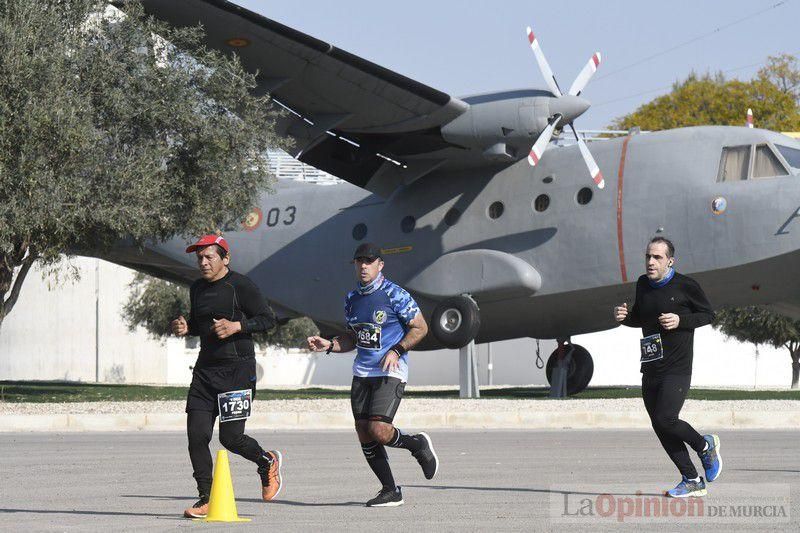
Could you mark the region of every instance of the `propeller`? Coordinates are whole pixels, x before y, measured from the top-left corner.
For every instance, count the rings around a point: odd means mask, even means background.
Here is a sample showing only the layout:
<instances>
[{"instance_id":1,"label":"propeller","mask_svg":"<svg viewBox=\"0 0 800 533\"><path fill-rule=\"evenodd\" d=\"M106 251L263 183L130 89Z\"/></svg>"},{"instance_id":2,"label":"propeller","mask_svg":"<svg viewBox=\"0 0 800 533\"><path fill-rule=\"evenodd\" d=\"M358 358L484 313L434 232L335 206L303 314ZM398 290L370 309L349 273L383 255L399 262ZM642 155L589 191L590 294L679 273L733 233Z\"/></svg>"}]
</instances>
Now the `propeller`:
<instances>
[{"instance_id":1,"label":"propeller","mask_svg":"<svg viewBox=\"0 0 800 533\"><path fill-rule=\"evenodd\" d=\"M555 105L551 107L576 110L568 115L572 117L567 123L574 135L580 151L589 172L598 188L602 189L605 185L603 177L585 142L577 133L573 125L574 118L581 114L590 104L579 97L601 63L601 56L599 52L594 53L575 79L566 94L563 94L532 29L528 26L527 31L529 44L534 54L541 72L550 91L554 94L559 105ZM564 118L563 114L556 113L548 120L548 124L538 137L531 150L528 157L529 162L533 167L538 163L547 147L557 126Z\"/></svg>"}]
</instances>

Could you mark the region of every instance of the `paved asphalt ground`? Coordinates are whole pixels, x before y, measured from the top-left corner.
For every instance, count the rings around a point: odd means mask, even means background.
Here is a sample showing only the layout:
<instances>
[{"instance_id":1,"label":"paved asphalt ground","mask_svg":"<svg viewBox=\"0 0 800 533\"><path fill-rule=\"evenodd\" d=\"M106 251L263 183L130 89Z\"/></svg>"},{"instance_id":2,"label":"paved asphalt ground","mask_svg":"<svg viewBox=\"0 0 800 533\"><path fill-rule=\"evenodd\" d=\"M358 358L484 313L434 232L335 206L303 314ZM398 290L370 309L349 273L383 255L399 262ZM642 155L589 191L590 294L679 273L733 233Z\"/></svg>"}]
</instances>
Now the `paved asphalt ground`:
<instances>
[{"instance_id":1,"label":"paved asphalt ground","mask_svg":"<svg viewBox=\"0 0 800 533\"><path fill-rule=\"evenodd\" d=\"M59 433L0 433L0 495L0 531L154 531L181 530L364 531L588 530L629 529L684 530L686 508L673 508L670 518L630 518L621 510L648 499L659 504L658 491L676 484L677 474L651 432L636 430L564 430L522 431L431 431L442 466L435 480L425 481L417 464L405 450L389 450L396 479L404 488L405 506L372 510L362 505L379 488L351 432L252 432L264 446L283 450L285 487L277 502L262 504L255 466L231 454L231 468L240 516L253 518L251 523L213 525L180 519L181 511L196 499L184 434L173 432ZM704 530L800 530L800 456L797 452L800 431L729 431L721 433L724 471L705 499L702 522ZM576 517L579 509L594 509L594 516Z\"/></svg>"}]
</instances>

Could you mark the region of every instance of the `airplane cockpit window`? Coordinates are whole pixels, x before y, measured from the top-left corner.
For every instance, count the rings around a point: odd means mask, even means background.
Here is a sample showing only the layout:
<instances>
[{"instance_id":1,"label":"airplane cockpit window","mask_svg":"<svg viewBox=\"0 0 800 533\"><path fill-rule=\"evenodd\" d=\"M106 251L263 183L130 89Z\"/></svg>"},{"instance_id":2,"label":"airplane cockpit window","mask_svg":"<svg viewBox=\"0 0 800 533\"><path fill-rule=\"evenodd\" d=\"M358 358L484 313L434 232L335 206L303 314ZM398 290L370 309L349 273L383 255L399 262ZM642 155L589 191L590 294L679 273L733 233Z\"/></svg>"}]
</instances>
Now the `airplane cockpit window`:
<instances>
[{"instance_id":1,"label":"airplane cockpit window","mask_svg":"<svg viewBox=\"0 0 800 533\"><path fill-rule=\"evenodd\" d=\"M749 165L751 145L742 146L724 147L723 149L717 182L739 181L747 179Z\"/></svg>"},{"instance_id":2,"label":"airplane cockpit window","mask_svg":"<svg viewBox=\"0 0 800 533\"><path fill-rule=\"evenodd\" d=\"M755 179L789 175L786 170L768 145L763 144L756 146L752 177Z\"/></svg>"},{"instance_id":3,"label":"airplane cockpit window","mask_svg":"<svg viewBox=\"0 0 800 533\"><path fill-rule=\"evenodd\" d=\"M786 161L792 168L796 169L800 169L800 150L798 149L776 144L775 146Z\"/></svg>"}]
</instances>

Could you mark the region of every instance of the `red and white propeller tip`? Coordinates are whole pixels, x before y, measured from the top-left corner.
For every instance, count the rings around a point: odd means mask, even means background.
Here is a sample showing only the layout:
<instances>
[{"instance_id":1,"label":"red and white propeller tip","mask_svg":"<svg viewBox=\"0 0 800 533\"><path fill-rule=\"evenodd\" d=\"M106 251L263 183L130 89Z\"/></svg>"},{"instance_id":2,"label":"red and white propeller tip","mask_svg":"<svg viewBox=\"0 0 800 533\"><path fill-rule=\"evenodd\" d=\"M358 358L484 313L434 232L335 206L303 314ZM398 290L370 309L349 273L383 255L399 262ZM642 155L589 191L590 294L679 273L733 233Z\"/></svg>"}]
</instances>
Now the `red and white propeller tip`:
<instances>
[{"instance_id":1,"label":"red and white propeller tip","mask_svg":"<svg viewBox=\"0 0 800 533\"><path fill-rule=\"evenodd\" d=\"M591 154L583 139L578 139L578 145L582 156L593 180L599 189L603 189L605 185L603 176L597 164Z\"/></svg>"},{"instance_id":2,"label":"red and white propeller tip","mask_svg":"<svg viewBox=\"0 0 800 533\"><path fill-rule=\"evenodd\" d=\"M600 52L596 52L590 59L575 79L568 92L569 95L577 96L580 94L599 67L601 60L601 56Z\"/></svg>"},{"instance_id":3,"label":"red and white propeller tip","mask_svg":"<svg viewBox=\"0 0 800 533\"><path fill-rule=\"evenodd\" d=\"M746 125L749 129L754 127L754 122L752 109L748 108L747 112L746 121Z\"/></svg>"},{"instance_id":4,"label":"red and white propeller tip","mask_svg":"<svg viewBox=\"0 0 800 533\"><path fill-rule=\"evenodd\" d=\"M562 94L551 69L531 28L527 27L528 40L531 48L534 54L540 69L545 79L546 84L553 94L558 97L562 95Z\"/></svg>"}]
</instances>

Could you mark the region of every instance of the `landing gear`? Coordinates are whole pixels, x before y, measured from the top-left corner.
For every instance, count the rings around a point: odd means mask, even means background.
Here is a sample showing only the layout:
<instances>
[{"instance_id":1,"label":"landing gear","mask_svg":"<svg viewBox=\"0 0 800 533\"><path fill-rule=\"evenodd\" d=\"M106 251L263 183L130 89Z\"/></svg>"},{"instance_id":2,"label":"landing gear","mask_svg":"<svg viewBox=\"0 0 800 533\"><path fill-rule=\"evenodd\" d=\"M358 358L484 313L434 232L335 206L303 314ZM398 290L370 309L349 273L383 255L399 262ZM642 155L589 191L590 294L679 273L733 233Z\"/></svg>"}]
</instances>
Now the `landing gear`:
<instances>
[{"instance_id":1,"label":"landing gear","mask_svg":"<svg viewBox=\"0 0 800 533\"><path fill-rule=\"evenodd\" d=\"M480 313L476 302L469 296L463 295L446 299L437 305L431 318L431 329L435 338L445 346L452 349L464 347L476 337L480 328Z\"/></svg>"},{"instance_id":2,"label":"landing gear","mask_svg":"<svg viewBox=\"0 0 800 533\"><path fill-rule=\"evenodd\" d=\"M559 372L566 372L566 386L565 395L574 395L584 390L588 385L593 375L593 361L589 352L580 345L574 344L565 339L559 339L559 346L549 357L546 367L546 375L552 389L559 388L558 377ZM564 368L559 368L559 357L563 357ZM551 396L560 397L564 394L551 394ZM560 391L554 390L552 392L557 393Z\"/></svg>"}]
</instances>

